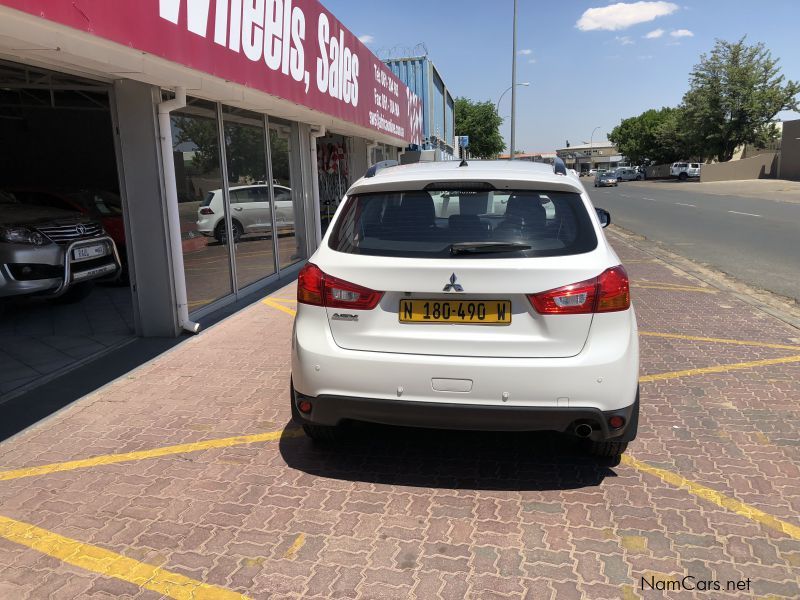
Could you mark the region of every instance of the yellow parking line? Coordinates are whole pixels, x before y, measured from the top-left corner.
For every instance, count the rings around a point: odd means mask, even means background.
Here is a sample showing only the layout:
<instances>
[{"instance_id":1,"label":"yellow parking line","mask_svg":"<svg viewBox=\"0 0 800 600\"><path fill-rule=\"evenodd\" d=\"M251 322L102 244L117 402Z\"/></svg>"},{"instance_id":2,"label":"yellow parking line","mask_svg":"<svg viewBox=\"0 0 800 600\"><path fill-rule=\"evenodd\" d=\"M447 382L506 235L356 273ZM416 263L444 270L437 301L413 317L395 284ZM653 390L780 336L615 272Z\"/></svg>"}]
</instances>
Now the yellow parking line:
<instances>
[{"instance_id":1,"label":"yellow parking line","mask_svg":"<svg viewBox=\"0 0 800 600\"><path fill-rule=\"evenodd\" d=\"M69 538L27 523L0 516L0 537L88 571L122 580L169 597L180 600L222 600L247 599L244 595L219 587L197 581L154 565L143 563L108 550Z\"/></svg>"},{"instance_id":2,"label":"yellow parking line","mask_svg":"<svg viewBox=\"0 0 800 600\"><path fill-rule=\"evenodd\" d=\"M0 471L0 481L43 475L52 473L124 462L135 461L191 452L279 440L283 437L297 437L302 435L302 431L294 428L256 434L214 439L133 452L102 455L89 458L6 471Z\"/></svg>"},{"instance_id":3,"label":"yellow parking line","mask_svg":"<svg viewBox=\"0 0 800 600\"><path fill-rule=\"evenodd\" d=\"M665 333L657 332L639 331L639 334L643 336L679 339L693 341L711 342L715 343L763 347L768 348L794 350L800 350L800 346L754 341L707 337Z\"/></svg>"},{"instance_id":4,"label":"yellow parking line","mask_svg":"<svg viewBox=\"0 0 800 600\"><path fill-rule=\"evenodd\" d=\"M296 316L296 310L286 307L274 301L270 298L265 298L267 299L262 300L262 303L268 306L275 308L284 312L292 316Z\"/></svg>"},{"instance_id":5,"label":"yellow parking line","mask_svg":"<svg viewBox=\"0 0 800 600\"><path fill-rule=\"evenodd\" d=\"M298 299L294 298L274 297L268 297L267 299L271 301L283 303L296 303Z\"/></svg>"},{"instance_id":6,"label":"yellow parking line","mask_svg":"<svg viewBox=\"0 0 800 600\"><path fill-rule=\"evenodd\" d=\"M290 560L294 560L298 551L302 548L305 543L305 534L301 533L297 537L292 544L287 550L284 554L284 558Z\"/></svg>"},{"instance_id":7,"label":"yellow parking line","mask_svg":"<svg viewBox=\"0 0 800 600\"><path fill-rule=\"evenodd\" d=\"M622 455L620 462L637 470L657 477L666 483L685 490L691 494L779 532L783 533L795 539L800 541L800 527L781 520L756 508L729 497L717 491L690 480L670 471L649 465L628 455Z\"/></svg>"},{"instance_id":8,"label":"yellow parking line","mask_svg":"<svg viewBox=\"0 0 800 600\"><path fill-rule=\"evenodd\" d=\"M639 380L641 382L650 382L711 373L720 373L763 366L800 362L800 355L794 355L792 356L720 365L655 374L642 376Z\"/></svg>"}]
</instances>

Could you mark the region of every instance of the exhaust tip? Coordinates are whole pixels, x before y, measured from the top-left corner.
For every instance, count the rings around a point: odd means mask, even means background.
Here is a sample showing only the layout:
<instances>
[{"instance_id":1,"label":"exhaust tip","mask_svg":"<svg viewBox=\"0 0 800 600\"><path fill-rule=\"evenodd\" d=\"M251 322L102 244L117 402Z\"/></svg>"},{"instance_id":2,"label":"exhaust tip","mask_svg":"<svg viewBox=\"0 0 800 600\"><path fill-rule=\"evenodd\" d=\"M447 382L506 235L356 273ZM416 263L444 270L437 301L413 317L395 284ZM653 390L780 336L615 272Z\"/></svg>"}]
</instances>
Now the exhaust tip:
<instances>
[{"instance_id":1,"label":"exhaust tip","mask_svg":"<svg viewBox=\"0 0 800 600\"><path fill-rule=\"evenodd\" d=\"M575 426L575 435L582 438L586 438L590 436L592 432L592 428L589 424L583 423Z\"/></svg>"}]
</instances>

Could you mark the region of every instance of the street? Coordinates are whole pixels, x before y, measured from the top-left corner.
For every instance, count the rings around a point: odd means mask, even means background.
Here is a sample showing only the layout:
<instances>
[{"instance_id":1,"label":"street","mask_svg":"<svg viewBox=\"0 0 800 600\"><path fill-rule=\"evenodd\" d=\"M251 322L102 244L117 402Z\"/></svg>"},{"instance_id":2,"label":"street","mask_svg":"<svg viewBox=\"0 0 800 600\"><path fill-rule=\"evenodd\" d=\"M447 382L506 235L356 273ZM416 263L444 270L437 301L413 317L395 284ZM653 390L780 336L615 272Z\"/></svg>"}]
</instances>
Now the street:
<instances>
[{"instance_id":1,"label":"street","mask_svg":"<svg viewBox=\"0 0 800 600\"><path fill-rule=\"evenodd\" d=\"M611 211L613 223L655 241L663 243L674 251L696 261L706 263L748 284L800 301L800 279L797 274L800 261L800 204L779 200L697 192L698 184L694 182L663 181L621 182L618 187L594 188L591 178L581 178L595 205Z\"/></svg>"},{"instance_id":2,"label":"street","mask_svg":"<svg viewBox=\"0 0 800 600\"><path fill-rule=\"evenodd\" d=\"M718 584L704 598L798 598L800 466L797 399L800 395L800 339L794 328L632 246L612 230L606 231L629 273L640 329L642 410L638 436L618 465L587 457L573 441L555 435L463 432L362 426L341 446L314 445L291 422L288 397L290 344L295 302L294 284L281 289L8 440L0 448L0 598L78 598L456 598L677 598L699 593L690 587L706 581Z\"/></svg>"}]
</instances>

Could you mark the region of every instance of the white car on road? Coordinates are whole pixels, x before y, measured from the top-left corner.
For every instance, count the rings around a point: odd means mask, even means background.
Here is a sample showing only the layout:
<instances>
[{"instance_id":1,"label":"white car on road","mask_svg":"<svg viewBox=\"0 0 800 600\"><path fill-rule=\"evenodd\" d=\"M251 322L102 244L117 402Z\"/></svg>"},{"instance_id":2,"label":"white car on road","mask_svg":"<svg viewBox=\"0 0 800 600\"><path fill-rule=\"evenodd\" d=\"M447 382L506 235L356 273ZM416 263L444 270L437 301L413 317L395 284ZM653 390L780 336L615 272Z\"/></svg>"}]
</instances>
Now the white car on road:
<instances>
[{"instance_id":1,"label":"white car on road","mask_svg":"<svg viewBox=\"0 0 800 600\"><path fill-rule=\"evenodd\" d=\"M264 184L229 187L233 236L235 243L245 234L269 232L272 230L272 216L269 199L269 186ZM225 243L226 235L222 189L211 190L198 208L197 230L204 235L215 238L221 243ZM275 197L275 223L277 230L294 225L294 210L291 188L279 185L273 185Z\"/></svg>"},{"instance_id":2,"label":"white car on road","mask_svg":"<svg viewBox=\"0 0 800 600\"><path fill-rule=\"evenodd\" d=\"M699 178L701 174L701 167L700 163L677 162L672 164L670 170L670 174L672 177L676 177L681 180L685 180L689 178Z\"/></svg>"},{"instance_id":3,"label":"white car on road","mask_svg":"<svg viewBox=\"0 0 800 600\"><path fill-rule=\"evenodd\" d=\"M636 318L630 301L628 276L601 230L611 220L606 210L594 208L582 184L558 160L555 166L524 161L470 161L465 167L454 161L384 167L352 184L320 246L298 275L298 306L292 344L292 414L311 438L332 441L341 435L341 425L349 420L422 427L491 430L554 430L585 438L590 451L598 456L617 457L636 435L639 409L638 390L639 355Z\"/></svg>"}]
</instances>

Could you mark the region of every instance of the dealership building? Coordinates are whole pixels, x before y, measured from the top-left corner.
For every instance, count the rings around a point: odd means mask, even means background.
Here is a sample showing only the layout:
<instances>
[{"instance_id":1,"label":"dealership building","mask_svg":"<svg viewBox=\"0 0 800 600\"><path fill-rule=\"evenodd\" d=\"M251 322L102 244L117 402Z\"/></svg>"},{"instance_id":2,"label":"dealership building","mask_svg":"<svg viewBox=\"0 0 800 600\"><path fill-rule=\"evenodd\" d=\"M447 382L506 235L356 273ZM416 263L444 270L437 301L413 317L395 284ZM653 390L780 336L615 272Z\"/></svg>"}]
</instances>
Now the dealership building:
<instances>
[{"instance_id":1,"label":"dealership building","mask_svg":"<svg viewBox=\"0 0 800 600\"><path fill-rule=\"evenodd\" d=\"M0 0L0 396L20 391L139 336L169 337L197 329L196 320L263 288L294 279L301 263L315 250L332 212L349 184L377 160L396 158L405 147L422 142L421 100L326 9L316 1L166 0L52 2L45 0Z\"/></svg>"}]
</instances>

